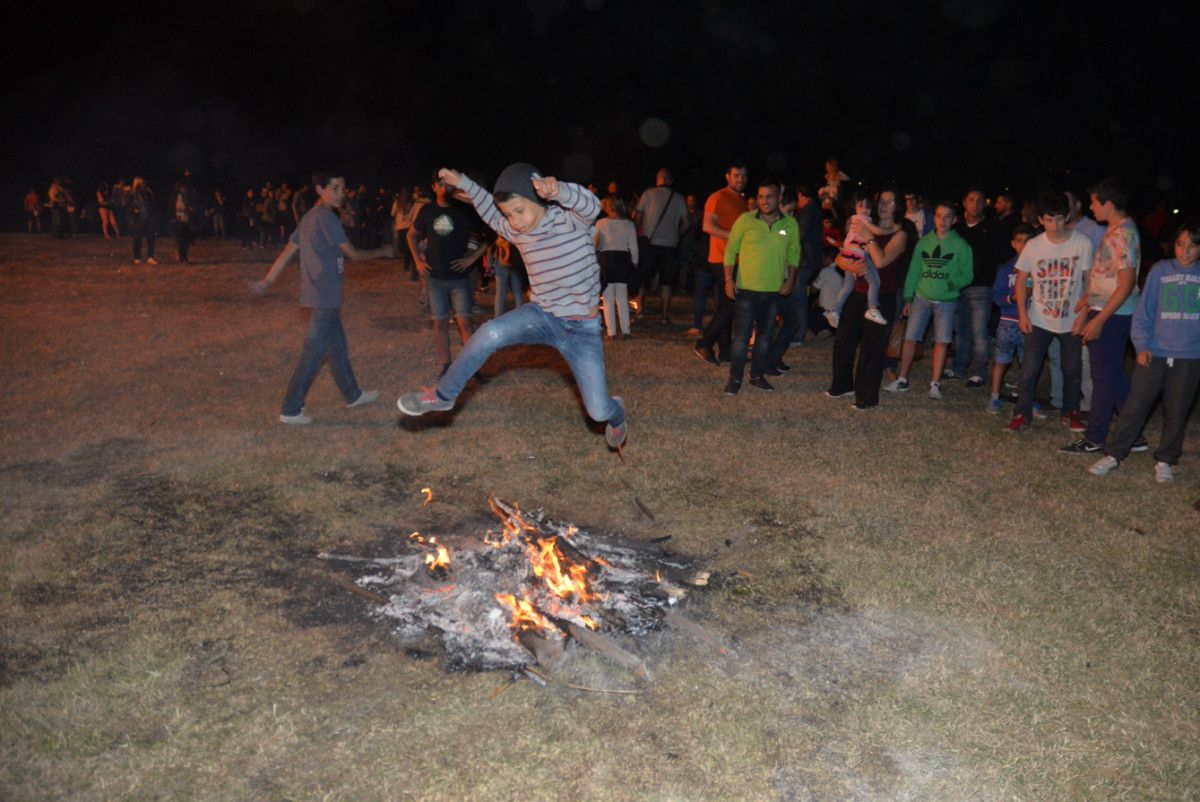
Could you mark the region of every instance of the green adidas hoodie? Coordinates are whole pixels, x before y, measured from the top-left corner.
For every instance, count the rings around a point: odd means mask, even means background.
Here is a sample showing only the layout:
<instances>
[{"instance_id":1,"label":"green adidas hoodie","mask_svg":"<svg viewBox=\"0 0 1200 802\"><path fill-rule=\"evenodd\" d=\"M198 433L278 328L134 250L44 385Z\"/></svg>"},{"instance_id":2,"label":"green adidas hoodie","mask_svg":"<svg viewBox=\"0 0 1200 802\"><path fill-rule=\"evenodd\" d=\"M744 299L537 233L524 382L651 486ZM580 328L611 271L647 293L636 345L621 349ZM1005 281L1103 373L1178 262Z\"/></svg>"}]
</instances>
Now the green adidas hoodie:
<instances>
[{"instance_id":1,"label":"green adidas hoodie","mask_svg":"<svg viewBox=\"0 0 1200 802\"><path fill-rule=\"evenodd\" d=\"M911 261L904 288L904 298L906 302L911 302L915 294L919 294L928 301L955 301L962 290L971 284L973 277L973 254L970 245L957 231L951 230L944 239L939 239L933 230L917 242Z\"/></svg>"}]
</instances>

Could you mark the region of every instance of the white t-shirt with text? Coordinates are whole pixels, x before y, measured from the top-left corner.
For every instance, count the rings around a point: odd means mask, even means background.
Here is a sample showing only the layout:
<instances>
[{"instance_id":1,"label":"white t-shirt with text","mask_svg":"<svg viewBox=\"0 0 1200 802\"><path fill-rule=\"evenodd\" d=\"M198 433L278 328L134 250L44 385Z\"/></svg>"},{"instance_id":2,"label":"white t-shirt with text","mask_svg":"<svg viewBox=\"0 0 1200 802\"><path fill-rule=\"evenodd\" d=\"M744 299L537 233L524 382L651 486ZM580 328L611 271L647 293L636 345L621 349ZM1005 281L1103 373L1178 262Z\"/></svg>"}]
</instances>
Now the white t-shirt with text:
<instances>
[{"instance_id":1,"label":"white t-shirt with text","mask_svg":"<svg viewBox=\"0 0 1200 802\"><path fill-rule=\"evenodd\" d=\"M1032 325L1054 333L1069 333L1076 317L1075 308L1085 291L1088 271L1092 265L1093 247L1087 236L1072 230L1068 239L1061 243L1054 243L1043 233L1029 240L1017 260L1015 270L1029 276L1032 281L1031 301L1028 312Z\"/></svg>"}]
</instances>

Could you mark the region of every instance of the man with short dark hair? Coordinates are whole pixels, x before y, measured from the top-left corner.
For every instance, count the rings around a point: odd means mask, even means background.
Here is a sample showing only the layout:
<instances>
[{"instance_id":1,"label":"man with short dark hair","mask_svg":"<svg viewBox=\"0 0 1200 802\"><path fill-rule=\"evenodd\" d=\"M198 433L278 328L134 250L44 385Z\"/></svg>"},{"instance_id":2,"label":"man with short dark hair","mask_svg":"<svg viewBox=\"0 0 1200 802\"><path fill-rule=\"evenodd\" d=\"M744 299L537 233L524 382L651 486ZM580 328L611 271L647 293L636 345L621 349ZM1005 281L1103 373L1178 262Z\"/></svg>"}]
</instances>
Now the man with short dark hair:
<instances>
[{"instance_id":1,"label":"man with short dark hair","mask_svg":"<svg viewBox=\"0 0 1200 802\"><path fill-rule=\"evenodd\" d=\"M955 339L955 355L952 369L943 375L944 379L966 378L967 388L979 388L984 386L989 356L989 337L992 306L991 292L995 279L997 260L997 226L989 215L985 193L980 189L971 187L963 198L963 217L955 228L971 247L973 258L973 276L970 286L961 289L956 314Z\"/></svg>"},{"instance_id":2,"label":"man with short dark hair","mask_svg":"<svg viewBox=\"0 0 1200 802\"><path fill-rule=\"evenodd\" d=\"M756 196L757 210L743 213L731 228L723 260L725 271L725 295L735 302L730 375L725 391L730 396L740 391L752 329L756 335L749 382L760 390L770 391L774 389L765 377L771 329L775 320L778 298L792 293L800 257L800 232L795 218L783 214L779 208L780 185L773 181L761 181Z\"/></svg>"}]
</instances>

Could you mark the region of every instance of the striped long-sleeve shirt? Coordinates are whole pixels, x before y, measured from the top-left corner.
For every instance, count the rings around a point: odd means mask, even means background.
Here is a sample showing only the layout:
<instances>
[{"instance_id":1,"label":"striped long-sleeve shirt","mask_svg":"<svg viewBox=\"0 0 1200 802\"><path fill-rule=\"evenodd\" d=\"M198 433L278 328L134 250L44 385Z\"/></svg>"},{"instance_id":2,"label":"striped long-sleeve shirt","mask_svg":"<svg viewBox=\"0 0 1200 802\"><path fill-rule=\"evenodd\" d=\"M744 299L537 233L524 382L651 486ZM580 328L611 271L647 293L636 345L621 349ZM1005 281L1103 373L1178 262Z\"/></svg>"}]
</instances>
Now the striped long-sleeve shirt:
<instances>
[{"instance_id":1,"label":"striped long-sleeve shirt","mask_svg":"<svg viewBox=\"0 0 1200 802\"><path fill-rule=\"evenodd\" d=\"M497 207L490 193L464 175L460 188L469 197L483 221L519 249L528 272L532 301L546 311L559 317L589 317L598 313L600 273L593 240L593 226L600 209L597 197L580 185L560 181L558 195L536 227L527 232L516 232Z\"/></svg>"}]
</instances>

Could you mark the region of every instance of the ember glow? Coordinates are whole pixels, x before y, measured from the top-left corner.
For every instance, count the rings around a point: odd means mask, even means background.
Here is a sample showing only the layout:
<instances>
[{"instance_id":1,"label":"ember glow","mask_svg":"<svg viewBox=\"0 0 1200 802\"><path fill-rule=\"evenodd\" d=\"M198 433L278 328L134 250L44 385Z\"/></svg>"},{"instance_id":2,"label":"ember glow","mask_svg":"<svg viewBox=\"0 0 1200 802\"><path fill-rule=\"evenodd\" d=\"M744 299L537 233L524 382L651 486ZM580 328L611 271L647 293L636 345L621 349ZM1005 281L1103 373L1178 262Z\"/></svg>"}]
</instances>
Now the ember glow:
<instances>
[{"instance_id":1,"label":"ember glow","mask_svg":"<svg viewBox=\"0 0 1200 802\"><path fill-rule=\"evenodd\" d=\"M436 549L436 553L427 553L425 556L425 561L428 568L431 572L437 571L439 569L448 570L451 562L449 551L444 545L437 545Z\"/></svg>"},{"instance_id":2,"label":"ember glow","mask_svg":"<svg viewBox=\"0 0 1200 802\"><path fill-rule=\"evenodd\" d=\"M539 632L543 632L552 629L552 623L537 610L536 606L526 596L518 599L512 594L502 594L496 593L495 597L501 604L510 610L512 618L511 628L515 631L532 630Z\"/></svg>"}]
</instances>

